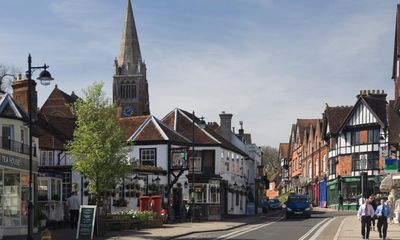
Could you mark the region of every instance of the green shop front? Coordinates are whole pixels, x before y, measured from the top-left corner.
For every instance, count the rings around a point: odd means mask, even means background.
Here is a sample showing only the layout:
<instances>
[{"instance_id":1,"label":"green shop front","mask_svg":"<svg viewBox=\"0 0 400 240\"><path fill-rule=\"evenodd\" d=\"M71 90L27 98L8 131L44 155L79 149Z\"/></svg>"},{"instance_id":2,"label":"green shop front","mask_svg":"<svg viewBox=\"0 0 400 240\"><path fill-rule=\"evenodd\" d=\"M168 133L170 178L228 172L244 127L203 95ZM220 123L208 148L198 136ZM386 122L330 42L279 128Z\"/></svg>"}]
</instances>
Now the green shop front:
<instances>
[{"instance_id":1,"label":"green shop front","mask_svg":"<svg viewBox=\"0 0 400 240\"><path fill-rule=\"evenodd\" d=\"M29 160L17 154L6 154L0 151L0 192L1 196L0 207L0 239L2 236L19 235L27 235L28 212L29 192ZM33 169L37 169L37 161L33 161Z\"/></svg>"},{"instance_id":2,"label":"green shop front","mask_svg":"<svg viewBox=\"0 0 400 240\"><path fill-rule=\"evenodd\" d=\"M333 208L337 209L339 192L341 192L344 199L344 210L357 210L357 201L361 194L361 183L360 176L353 176L349 177L342 177L338 178L328 181L327 185L328 195L328 208ZM373 175L368 177L367 188L368 194L373 194L379 193L379 189L376 183L377 176Z\"/></svg>"}]
</instances>

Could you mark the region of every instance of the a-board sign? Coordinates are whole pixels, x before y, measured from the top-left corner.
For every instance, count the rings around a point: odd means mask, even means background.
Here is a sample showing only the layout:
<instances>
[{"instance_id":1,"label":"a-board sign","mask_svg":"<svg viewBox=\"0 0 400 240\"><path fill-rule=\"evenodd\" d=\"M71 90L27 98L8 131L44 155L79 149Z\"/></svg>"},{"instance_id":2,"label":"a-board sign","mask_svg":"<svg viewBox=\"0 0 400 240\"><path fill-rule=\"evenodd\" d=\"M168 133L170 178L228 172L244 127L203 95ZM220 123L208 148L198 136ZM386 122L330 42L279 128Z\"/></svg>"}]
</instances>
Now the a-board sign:
<instances>
[{"instance_id":1,"label":"a-board sign","mask_svg":"<svg viewBox=\"0 0 400 240\"><path fill-rule=\"evenodd\" d=\"M82 205L80 208L79 213L79 217L77 230L76 239L87 239L85 238L93 239L94 228L96 213L96 206L86 205Z\"/></svg>"}]
</instances>

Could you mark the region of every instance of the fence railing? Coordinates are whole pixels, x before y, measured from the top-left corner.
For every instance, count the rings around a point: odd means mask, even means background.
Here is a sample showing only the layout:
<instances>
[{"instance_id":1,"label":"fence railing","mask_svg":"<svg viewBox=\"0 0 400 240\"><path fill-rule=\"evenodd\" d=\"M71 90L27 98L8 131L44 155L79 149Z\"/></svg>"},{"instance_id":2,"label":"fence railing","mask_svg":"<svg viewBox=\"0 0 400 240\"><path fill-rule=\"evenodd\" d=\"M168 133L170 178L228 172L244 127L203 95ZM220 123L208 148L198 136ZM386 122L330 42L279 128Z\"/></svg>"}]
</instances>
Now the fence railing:
<instances>
[{"instance_id":1,"label":"fence railing","mask_svg":"<svg viewBox=\"0 0 400 240\"><path fill-rule=\"evenodd\" d=\"M0 147L7 150L24 154L29 154L29 145L25 144L24 143L12 140L7 137L1 137L0 140ZM33 148L32 154L34 155L32 156L36 156L36 148Z\"/></svg>"}]
</instances>

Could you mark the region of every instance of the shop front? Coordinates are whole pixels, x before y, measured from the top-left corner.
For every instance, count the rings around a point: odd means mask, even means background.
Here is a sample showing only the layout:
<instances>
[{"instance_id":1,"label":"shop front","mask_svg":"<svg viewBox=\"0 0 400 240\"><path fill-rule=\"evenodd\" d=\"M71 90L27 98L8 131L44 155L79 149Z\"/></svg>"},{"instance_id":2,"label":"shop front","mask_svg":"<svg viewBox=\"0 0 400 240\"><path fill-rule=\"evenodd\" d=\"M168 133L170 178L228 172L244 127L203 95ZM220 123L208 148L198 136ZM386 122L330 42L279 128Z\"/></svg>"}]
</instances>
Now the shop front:
<instances>
[{"instance_id":1,"label":"shop front","mask_svg":"<svg viewBox=\"0 0 400 240\"><path fill-rule=\"evenodd\" d=\"M1 235L7 236L14 235L23 235L27 234L28 214L29 190L29 164L28 160L18 156L13 156L0 152L0 192L1 196L0 213L0 228ZM33 169L37 169L37 161L33 161Z\"/></svg>"},{"instance_id":2,"label":"shop front","mask_svg":"<svg viewBox=\"0 0 400 240\"><path fill-rule=\"evenodd\" d=\"M344 210L357 210L357 205L358 199L361 195L361 183L360 176L352 176L350 177L342 177L340 182L338 183L337 179L332 180L328 182L328 200L329 208L337 208L339 192L341 193L344 199ZM379 193L379 185L377 184L379 176L372 175L368 176L367 189L366 195L377 194Z\"/></svg>"}]
</instances>

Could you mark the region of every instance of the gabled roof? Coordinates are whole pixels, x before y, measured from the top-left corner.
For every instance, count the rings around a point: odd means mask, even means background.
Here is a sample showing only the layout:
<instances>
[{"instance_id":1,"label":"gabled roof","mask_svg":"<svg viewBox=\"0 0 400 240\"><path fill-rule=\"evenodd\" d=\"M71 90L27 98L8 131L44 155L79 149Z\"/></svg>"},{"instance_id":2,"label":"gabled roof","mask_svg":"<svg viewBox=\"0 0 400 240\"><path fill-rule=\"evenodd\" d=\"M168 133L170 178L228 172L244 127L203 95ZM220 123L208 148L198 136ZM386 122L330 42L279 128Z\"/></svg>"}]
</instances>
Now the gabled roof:
<instances>
[{"instance_id":1,"label":"gabled roof","mask_svg":"<svg viewBox=\"0 0 400 240\"><path fill-rule=\"evenodd\" d=\"M187 112L180 109L176 108L165 116L162 120L168 126L187 138L192 140L193 136L193 115ZM194 117L194 126L195 124L194 133L195 137L194 142L197 145L217 145L221 142L219 141L207 131L204 129L200 129L199 124L200 120L196 117Z\"/></svg>"},{"instance_id":2,"label":"gabled roof","mask_svg":"<svg viewBox=\"0 0 400 240\"><path fill-rule=\"evenodd\" d=\"M382 98L376 97L373 95L359 95L356 103L351 110L344 121L343 121L339 130L340 131L343 129L361 104L364 104L367 108L374 116L377 120L379 124L383 127L387 126L386 106L387 104L386 100Z\"/></svg>"},{"instance_id":3,"label":"gabled roof","mask_svg":"<svg viewBox=\"0 0 400 240\"><path fill-rule=\"evenodd\" d=\"M119 120L122 127L125 131L125 135L128 141L138 142L159 141L171 141L175 143L189 144L190 140L180 134L169 127L164 123L153 116L149 115L144 116L140 116L125 118L120 118Z\"/></svg>"},{"instance_id":4,"label":"gabled roof","mask_svg":"<svg viewBox=\"0 0 400 240\"><path fill-rule=\"evenodd\" d=\"M400 142L400 117L396 111L396 101L392 100L390 100L388 106L388 111L389 131L389 143L394 144L396 144Z\"/></svg>"},{"instance_id":5,"label":"gabled roof","mask_svg":"<svg viewBox=\"0 0 400 240\"><path fill-rule=\"evenodd\" d=\"M222 147L243 155L248 155L228 141L218 133L219 129L218 124L210 126L210 124L203 129L199 127L200 120L192 114L188 112L178 108L176 108L165 116L162 121L170 127L177 131L184 136L189 139L193 139L193 118L195 127L194 130L194 143L197 145L220 146Z\"/></svg>"},{"instance_id":6,"label":"gabled roof","mask_svg":"<svg viewBox=\"0 0 400 240\"><path fill-rule=\"evenodd\" d=\"M39 135L39 147L42 149L50 149L65 150L65 144L69 141L73 139L73 133L76 127L75 123L75 119L56 116L47 115L39 113L37 121L35 121L34 128L35 132Z\"/></svg>"},{"instance_id":7,"label":"gabled roof","mask_svg":"<svg viewBox=\"0 0 400 240\"><path fill-rule=\"evenodd\" d=\"M20 119L24 121L28 121L28 117L24 111L20 108L8 92L0 95L0 116L3 117L15 118Z\"/></svg>"},{"instance_id":8,"label":"gabled roof","mask_svg":"<svg viewBox=\"0 0 400 240\"><path fill-rule=\"evenodd\" d=\"M59 89L57 85L55 85L55 87L45 102L42 106L39 112L48 116L53 115L57 116L64 117L74 118L74 116L70 109L70 105L77 101L80 98L76 96L74 92L70 95L66 93Z\"/></svg>"},{"instance_id":9,"label":"gabled roof","mask_svg":"<svg viewBox=\"0 0 400 240\"><path fill-rule=\"evenodd\" d=\"M329 125L329 132L332 134L336 134L338 133L341 126L348 116L352 109L352 106L340 106L330 107L327 105L324 112L325 124L326 125ZM325 131L327 126L326 126L324 127Z\"/></svg>"},{"instance_id":10,"label":"gabled roof","mask_svg":"<svg viewBox=\"0 0 400 240\"><path fill-rule=\"evenodd\" d=\"M304 139L308 137L309 136L307 136L309 132L310 128L310 126L314 128L316 128L317 124L319 123L319 119L297 119L297 121L296 125L298 129L299 133L299 137L302 142L303 140Z\"/></svg>"}]
</instances>

